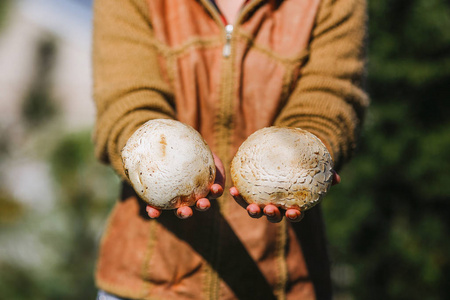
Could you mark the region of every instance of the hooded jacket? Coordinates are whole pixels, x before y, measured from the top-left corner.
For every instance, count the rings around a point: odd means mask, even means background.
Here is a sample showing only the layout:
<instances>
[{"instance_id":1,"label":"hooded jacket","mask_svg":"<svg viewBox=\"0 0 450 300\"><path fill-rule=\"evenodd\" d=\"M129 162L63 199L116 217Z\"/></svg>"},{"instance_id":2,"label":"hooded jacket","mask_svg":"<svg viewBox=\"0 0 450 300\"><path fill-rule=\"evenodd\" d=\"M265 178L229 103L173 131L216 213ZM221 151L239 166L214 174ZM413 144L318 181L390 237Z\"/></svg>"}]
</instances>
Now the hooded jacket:
<instances>
[{"instance_id":1,"label":"hooded jacket","mask_svg":"<svg viewBox=\"0 0 450 300\"><path fill-rule=\"evenodd\" d=\"M94 137L96 155L102 161L111 165L123 180L122 193L111 214L101 244L96 272L96 282L99 288L120 296L135 299L331 299L330 273L320 206L310 209L301 222L292 224L284 220L275 224L264 219L253 219L226 193L206 212L196 213L189 220L180 220L172 213L164 211L160 218L153 220L146 216L145 203L138 198L127 182L119 153L131 134L149 119L172 118L190 125L199 131L228 170L231 160L241 143L254 131L272 125L299 127L317 135L327 146L338 168L352 156L368 99L362 87L365 65L366 4L364 0L322 0L250 1L241 11L235 24L225 27L215 7L207 0L96 0L94 7L94 42L93 46L94 96L97 107L97 119ZM229 179L225 191L231 184Z\"/></svg>"}]
</instances>

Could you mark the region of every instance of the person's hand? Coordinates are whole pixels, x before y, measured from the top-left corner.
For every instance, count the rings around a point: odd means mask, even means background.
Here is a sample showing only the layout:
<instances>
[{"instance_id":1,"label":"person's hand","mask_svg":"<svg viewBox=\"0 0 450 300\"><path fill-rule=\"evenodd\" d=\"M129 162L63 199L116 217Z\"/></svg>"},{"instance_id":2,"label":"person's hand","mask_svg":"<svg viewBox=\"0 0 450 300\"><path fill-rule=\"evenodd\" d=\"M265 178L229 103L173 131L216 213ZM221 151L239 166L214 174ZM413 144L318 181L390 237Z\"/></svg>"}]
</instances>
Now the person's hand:
<instances>
[{"instance_id":1,"label":"person's hand","mask_svg":"<svg viewBox=\"0 0 450 300\"><path fill-rule=\"evenodd\" d=\"M302 220L304 216L304 213L297 209L289 209L285 210L271 204L265 205L259 205L254 203L248 204L242 197L236 187L230 187L230 193L238 204L247 210L250 217L255 218L261 218L264 214L270 222L277 223L281 221L284 215L290 222L298 222ZM332 186L340 183L341 179L339 175L334 171L333 172Z\"/></svg>"},{"instance_id":2,"label":"person's hand","mask_svg":"<svg viewBox=\"0 0 450 300\"><path fill-rule=\"evenodd\" d=\"M211 205L210 199L215 199L219 197L223 194L225 183L225 172L223 164L221 160L213 153L214 160L216 168L216 175L214 184L212 184L210 188L210 192L207 197L203 198L197 200L195 206L196 210L201 211L205 211L209 209ZM193 211L191 207L187 206L182 206L175 210L175 214L181 219L185 219L190 217L193 215ZM146 210L150 218L157 218L161 215L162 211L159 209L147 205Z\"/></svg>"}]
</instances>

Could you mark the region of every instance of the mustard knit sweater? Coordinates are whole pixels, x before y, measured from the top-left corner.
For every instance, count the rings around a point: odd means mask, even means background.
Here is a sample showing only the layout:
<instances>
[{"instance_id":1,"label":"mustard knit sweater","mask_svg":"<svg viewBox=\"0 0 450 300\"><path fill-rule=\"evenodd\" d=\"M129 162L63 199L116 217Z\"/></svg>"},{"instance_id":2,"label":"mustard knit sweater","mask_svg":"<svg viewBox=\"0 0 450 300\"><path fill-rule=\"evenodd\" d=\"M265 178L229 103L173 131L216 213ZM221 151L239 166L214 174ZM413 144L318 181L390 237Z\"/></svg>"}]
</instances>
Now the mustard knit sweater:
<instances>
[{"instance_id":1,"label":"mustard knit sweater","mask_svg":"<svg viewBox=\"0 0 450 300\"><path fill-rule=\"evenodd\" d=\"M161 75L158 68L159 56L165 56L172 63L184 55L194 47L213 46L223 43L223 37L199 40L192 39L180 47L171 47L155 39L146 1L128 0L113 1L96 0L95 4L93 62L94 76L94 97L97 108L97 121L94 135L96 156L102 161L111 164L119 175L125 180L120 154L121 150L132 133L142 124L148 120L158 118L178 118L181 112L177 112L174 88L171 84L171 70L167 71L169 80ZM330 150L338 168L351 157L355 148L362 120L369 101L362 87L365 69L366 4L364 0L322 0L317 12L308 47L299 57L290 59L279 55L266 47L258 47L257 43L243 31L235 33L236 39L247 40L258 51L263 52L281 64L287 65L287 72L295 72L300 60L302 66L301 73L296 83L290 82L288 77L283 83L284 89L295 84L295 88L289 91L289 96L273 122L274 125L299 127L310 131L320 137ZM244 10L251 13L262 1L252 1ZM224 141L215 141L218 148L225 147ZM215 130L234 130L225 126ZM203 1L205 6L210 6L209 1ZM211 14L218 19L217 14ZM225 151L215 150L220 153Z\"/></svg>"}]
</instances>

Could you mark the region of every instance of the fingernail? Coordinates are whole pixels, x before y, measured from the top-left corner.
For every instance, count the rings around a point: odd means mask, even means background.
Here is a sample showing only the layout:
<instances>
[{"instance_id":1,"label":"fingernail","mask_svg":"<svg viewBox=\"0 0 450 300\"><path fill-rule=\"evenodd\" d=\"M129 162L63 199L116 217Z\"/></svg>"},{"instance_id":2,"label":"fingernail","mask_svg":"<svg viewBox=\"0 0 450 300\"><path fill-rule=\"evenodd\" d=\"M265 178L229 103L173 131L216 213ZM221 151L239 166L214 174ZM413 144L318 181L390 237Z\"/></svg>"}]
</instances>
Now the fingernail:
<instances>
[{"instance_id":1,"label":"fingernail","mask_svg":"<svg viewBox=\"0 0 450 300\"><path fill-rule=\"evenodd\" d=\"M212 187L211 191L214 193L218 193L219 191L219 190L217 186L213 186L215 187Z\"/></svg>"},{"instance_id":2,"label":"fingernail","mask_svg":"<svg viewBox=\"0 0 450 300\"><path fill-rule=\"evenodd\" d=\"M229 190L230 194L234 197L236 197L238 194L235 188L230 188Z\"/></svg>"},{"instance_id":3,"label":"fingernail","mask_svg":"<svg viewBox=\"0 0 450 300\"><path fill-rule=\"evenodd\" d=\"M288 214L288 218L292 220L294 220L298 218L299 216L299 214L294 212L289 212Z\"/></svg>"},{"instance_id":4,"label":"fingernail","mask_svg":"<svg viewBox=\"0 0 450 300\"><path fill-rule=\"evenodd\" d=\"M253 216L257 216L257 212L251 210L247 210L249 215L253 217Z\"/></svg>"},{"instance_id":5,"label":"fingernail","mask_svg":"<svg viewBox=\"0 0 450 300\"><path fill-rule=\"evenodd\" d=\"M275 212L272 210L266 210L265 213L267 216L271 217L275 216Z\"/></svg>"},{"instance_id":6,"label":"fingernail","mask_svg":"<svg viewBox=\"0 0 450 300\"><path fill-rule=\"evenodd\" d=\"M149 217L153 219L154 217L155 219L155 216L152 212L149 207L146 207L146 211Z\"/></svg>"}]
</instances>

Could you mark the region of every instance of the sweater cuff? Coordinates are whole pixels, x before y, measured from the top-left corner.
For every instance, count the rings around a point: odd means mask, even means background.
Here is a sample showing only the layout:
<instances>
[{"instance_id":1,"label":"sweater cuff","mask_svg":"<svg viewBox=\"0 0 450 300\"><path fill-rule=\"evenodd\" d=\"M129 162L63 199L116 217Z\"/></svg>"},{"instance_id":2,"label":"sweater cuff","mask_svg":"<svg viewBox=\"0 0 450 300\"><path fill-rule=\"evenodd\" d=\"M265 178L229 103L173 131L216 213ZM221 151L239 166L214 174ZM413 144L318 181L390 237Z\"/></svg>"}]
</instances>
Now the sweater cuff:
<instances>
[{"instance_id":1,"label":"sweater cuff","mask_svg":"<svg viewBox=\"0 0 450 300\"><path fill-rule=\"evenodd\" d=\"M339 169L345 161L349 159L354 149L354 141L349 141L349 136L345 134L346 130L331 120L321 116L309 115L310 116L305 116L299 120L298 119L290 123L278 124L277 125L300 128L309 132L317 136L327 148L333 160L334 169Z\"/></svg>"}]
</instances>

